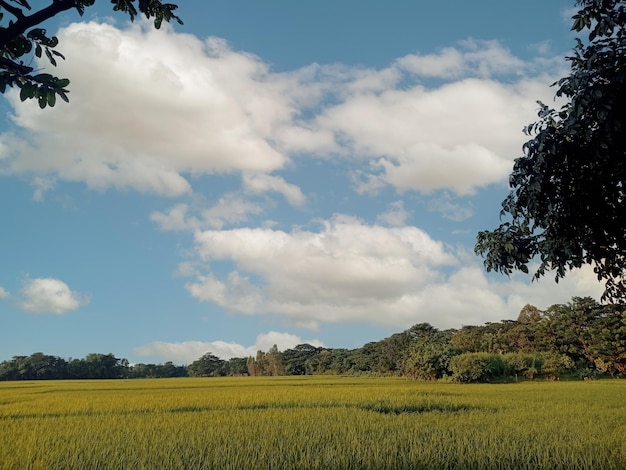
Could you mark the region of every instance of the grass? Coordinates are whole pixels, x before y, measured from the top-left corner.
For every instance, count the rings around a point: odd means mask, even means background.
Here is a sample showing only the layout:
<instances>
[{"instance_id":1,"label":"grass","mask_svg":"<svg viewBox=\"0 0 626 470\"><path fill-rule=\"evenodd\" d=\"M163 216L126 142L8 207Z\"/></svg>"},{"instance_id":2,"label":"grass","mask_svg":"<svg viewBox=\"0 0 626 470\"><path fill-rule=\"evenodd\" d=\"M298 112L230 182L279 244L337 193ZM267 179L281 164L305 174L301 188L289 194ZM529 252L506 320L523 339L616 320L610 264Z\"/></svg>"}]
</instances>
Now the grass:
<instances>
[{"instance_id":1,"label":"grass","mask_svg":"<svg viewBox=\"0 0 626 470\"><path fill-rule=\"evenodd\" d=\"M579 382L530 382L517 384L465 385L446 383L422 383L393 378L299 377L262 378L244 377L239 378L9 382L0 383L0 469L112 468L303 469L433 469L508 469L512 468L589 469L625 469L626 463L626 380Z\"/></svg>"}]
</instances>

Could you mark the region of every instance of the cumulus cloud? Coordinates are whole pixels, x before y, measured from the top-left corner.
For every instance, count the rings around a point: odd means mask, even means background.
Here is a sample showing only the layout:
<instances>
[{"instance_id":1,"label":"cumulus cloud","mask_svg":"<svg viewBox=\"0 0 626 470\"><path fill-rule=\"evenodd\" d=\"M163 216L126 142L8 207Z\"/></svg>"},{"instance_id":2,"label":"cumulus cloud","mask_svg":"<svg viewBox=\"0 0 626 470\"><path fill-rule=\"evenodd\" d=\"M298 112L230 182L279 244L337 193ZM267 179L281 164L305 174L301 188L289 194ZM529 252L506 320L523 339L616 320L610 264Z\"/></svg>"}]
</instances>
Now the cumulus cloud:
<instances>
[{"instance_id":1,"label":"cumulus cloud","mask_svg":"<svg viewBox=\"0 0 626 470\"><path fill-rule=\"evenodd\" d=\"M224 308L246 314L281 313L300 325L314 326L319 322L342 322L369 319L385 323L401 323L414 314L411 308L413 286L420 286L439 276L438 268L455 264L457 260L441 243L433 240L425 232L414 227L388 227L366 225L357 219L343 215L336 215L332 220L321 221L320 232L297 230L288 233L280 230L247 228L219 231L200 231L195 234L196 253L209 269L213 261L231 261L237 268L221 278L215 271L198 275L185 285L191 295L202 301L214 302Z\"/></svg>"},{"instance_id":2,"label":"cumulus cloud","mask_svg":"<svg viewBox=\"0 0 626 470\"><path fill-rule=\"evenodd\" d=\"M58 279L52 278L35 278L26 280L21 290L21 299L18 304L20 308L26 311L37 313L42 313L63 314L69 311L76 310L81 306L89 303L90 299L71 290L66 283Z\"/></svg>"},{"instance_id":3,"label":"cumulus cloud","mask_svg":"<svg viewBox=\"0 0 626 470\"><path fill-rule=\"evenodd\" d=\"M224 41L212 38L203 41L193 36L174 33L168 25L157 31L141 23L122 30L110 25L91 22L71 24L57 33L67 60L59 62L57 74L72 77L70 104L41 112L34 103L20 104L16 92L8 96L16 110L15 122L35 135L33 143L20 142L18 136L4 135L5 144L13 147L14 158L10 159L10 170L14 172L53 174L64 180L84 182L92 188L127 188L170 196L177 196L191 192L191 187L184 174L205 174L235 170L270 171L281 167L288 159L266 142L274 124L288 120L294 111L279 80L269 80L267 66L255 56L233 52ZM46 159L39 158L45 148Z\"/></svg>"},{"instance_id":4,"label":"cumulus cloud","mask_svg":"<svg viewBox=\"0 0 626 470\"><path fill-rule=\"evenodd\" d=\"M496 42L469 40L427 55L411 54L394 61L382 70L338 65L313 65L289 72L275 73L261 58L231 48L222 38L203 39L175 32L167 25L158 31L141 22L121 29L108 24L74 23L57 32L67 60L59 62L57 74L72 77L71 103L42 111L32 102L22 103L14 90L7 95L15 111L14 122L32 138L6 132L0 136L1 172L32 175L37 200L59 180L80 181L95 189L130 189L175 197L193 192L190 176L240 171L244 191L250 194L279 193L293 206L304 206L306 198L298 187L274 174L296 156L345 158L352 161L354 173L362 172L360 192L390 184L400 191L411 190L427 193L441 188L465 195L485 185L505 180L523 140L522 127L535 118L535 99L550 99L554 92L547 86L556 76L542 75L558 68L550 59L525 63Z\"/></svg>"},{"instance_id":5,"label":"cumulus cloud","mask_svg":"<svg viewBox=\"0 0 626 470\"><path fill-rule=\"evenodd\" d=\"M187 364L196 360L206 353L211 353L220 358L225 360L235 357L246 357L255 356L258 350L267 351L275 344L280 351L292 348L299 344L307 343L319 347L325 345L317 339L304 340L298 336L289 333L270 331L270 332L258 335L254 345L246 346L232 342L216 341L209 342L199 341L170 342L156 341L134 348L133 353L139 356L156 356L168 361Z\"/></svg>"},{"instance_id":6,"label":"cumulus cloud","mask_svg":"<svg viewBox=\"0 0 626 470\"><path fill-rule=\"evenodd\" d=\"M288 140L287 150L311 152L341 156L355 161L353 172L359 193L376 192L388 184L401 192L409 190L427 193L443 189L462 195L471 194L481 187L506 180L525 138L521 130L527 123L536 119L537 99L551 101L554 92L547 85L560 75L563 61L540 58L533 62L525 62L514 56L497 42L469 40L429 55L412 54L398 59L383 70L343 69L336 73L335 100L330 100L306 125L310 134L319 136L320 145L316 150L308 139L300 150L297 139ZM329 145L328 135L333 135L334 145ZM363 166L356 165L358 160L366 162ZM366 81L368 86L359 85Z\"/></svg>"},{"instance_id":7,"label":"cumulus cloud","mask_svg":"<svg viewBox=\"0 0 626 470\"><path fill-rule=\"evenodd\" d=\"M530 95L527 91L538 92L531 82L511 85L488 79L467 78L431 89L420 86L404 89L389 89L377 93L357 94L334 106L326 109L316 119L317 126L333 131L344 152L372 162L372 169L365 180L367 184L378 188L382 184L389 184L401 191L412 190L428 193L441 189L447 189L461 195L473 193L477 188L505 180L511 170L513 159L519 156L524 137L521 130L524 124L533 120L536 110L535 99L547 93Z\"/></svg>"},{"instance_id":8,"label":"cumulus cloud","mask_svg":"<svg viewBox=\"0 0 626 470\"><path fill-rule=\"evenodd\" d=\"M577 270L556 286L550 278L531 284L527 275L513 278L486 276L479 259L459 248L452 249L433 239L416 227L386 227L366 224L352 217L337 215L333 219L321 222L320 231L256 229L247 228L219 231L196 231L195 240L198 260L193 269L184 270L192 279L185 284L188 292L200 301L213 303L227 310L248 315L280 314L289 322L310 328L318 328L321 323L363 322L403 328L419 322L427 322L445 328L515 317L525 303L532 303L541 308L570 300L571 292L598 297L603 290L590 269ZM212 263L226 261L235 266L229 273L222 273L212 269Z\"/></svg>"},{"instance_id":9,"label":"cumulus cloud","mask_svg":"<svg viewBox=\"0 0 626 470\"><path fill-rule=\"evenodd\" d=\"M463 325L476 325L491 321L498 321L504 319L515 319L524 305L531 304L540 309L544 309L554 304L570 302L573 291L579 296L588 296L599 299L603 291L603 286L597 280L592 268L588 266L570 272L567 277L557 284L550 275L537 281L530 282L530 276L519 273L509 278L502 276L490 276L486 275L481 262L472 254L463 252L459 254L460 267L454 270L441 282L432 282L421 288L416 289L418 297L415 307L416 316L439 327L448 328L458 328Z\"/></svg>"},{"instance_id":10,"label":"cumulus cloud","mask_svg":"<svg viewBox=\"0 0 626 470\"><path fill-rule=\"evenodd\" d=\"M10 297L10 293L1 286L0 287L0 299L4 299Z\"/></svg>"}]
</instances>

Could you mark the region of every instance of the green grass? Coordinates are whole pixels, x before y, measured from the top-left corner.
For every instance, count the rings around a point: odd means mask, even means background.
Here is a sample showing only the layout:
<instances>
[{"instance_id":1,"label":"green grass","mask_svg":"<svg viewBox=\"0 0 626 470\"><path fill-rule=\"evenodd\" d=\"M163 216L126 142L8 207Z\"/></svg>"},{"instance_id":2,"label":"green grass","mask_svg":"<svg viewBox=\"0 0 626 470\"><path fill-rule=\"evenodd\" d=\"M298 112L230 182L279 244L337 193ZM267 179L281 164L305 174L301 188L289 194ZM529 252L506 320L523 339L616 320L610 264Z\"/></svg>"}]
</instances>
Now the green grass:
<instances>
[{"instance_id":1,"label":"green grass","mask_svg":"<svg viewBox=\"0 0 626 470\"><path fill-rule=\"evenodd\" d=\"M240 378L10 382L0 383L0 468L13 469L130 468L303 469L402 469L406 468L489 469L531 468L568 469L626 469L626 381L558 382L530 382L517 384L465 385L446 383L422 383L392 378L292 377L266 378L244 377Z\"/></svg>"}]
</instances>

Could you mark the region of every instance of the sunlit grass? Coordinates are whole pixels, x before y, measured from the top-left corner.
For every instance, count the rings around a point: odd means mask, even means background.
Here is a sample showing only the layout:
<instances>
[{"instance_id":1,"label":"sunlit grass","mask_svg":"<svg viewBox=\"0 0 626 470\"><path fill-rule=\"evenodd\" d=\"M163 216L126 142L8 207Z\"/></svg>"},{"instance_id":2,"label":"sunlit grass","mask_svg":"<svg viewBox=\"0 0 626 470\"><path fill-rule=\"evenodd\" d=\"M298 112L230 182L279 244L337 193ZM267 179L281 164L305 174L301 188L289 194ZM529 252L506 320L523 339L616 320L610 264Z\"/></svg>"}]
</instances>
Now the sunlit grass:
<instances>
[{"instance_id":1,"label":"sunlit grass","mask_svg":"<svg viewBox=\"0 0 626 470\"><path fill-rule=\"evenodd\" d=\"M626 381L564 382L535 382L494 385L464 385L448 383L422 383L391 378L293 377L265 378L235 378L85 381L0 382L0 468L20 469L87 468L202 468L230 469L255 468L477 468L626 469Z\"/></svg>"}]
</instances>

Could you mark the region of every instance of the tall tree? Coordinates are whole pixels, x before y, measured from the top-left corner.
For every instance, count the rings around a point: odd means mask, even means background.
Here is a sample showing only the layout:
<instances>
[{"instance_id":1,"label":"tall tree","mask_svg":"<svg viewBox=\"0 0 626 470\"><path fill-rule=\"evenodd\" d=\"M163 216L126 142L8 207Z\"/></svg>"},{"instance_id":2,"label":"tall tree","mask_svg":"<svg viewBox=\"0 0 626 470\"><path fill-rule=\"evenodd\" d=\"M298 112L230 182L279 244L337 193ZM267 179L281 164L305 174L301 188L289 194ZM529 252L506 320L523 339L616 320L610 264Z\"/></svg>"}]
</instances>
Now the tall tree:
<instances>
[{"instance_id":1,"label":"tall tree","mask_svg":"<svg viewBox=\"0 0 626 470\"><path fill-rule=\"evenodd\" d=\"M547 346L551 346L553 351L565 354L574 361L590 369L595 369L611 374L626 372L626 307L622 305L600 305L594 300L588 297L584 298L574 297L571 303L563 305L553 305L546 312L546 330L548 334Z\"/></svg>"},{"instance_id":2,"label":"tall tree","mask_svg":"<svg viewBox=\"0 0 626 470\"><path fill-rule=\"evenodd\" d=\"M208 352L188 366L188 375L195 377L214 377L226 375L226 362L209 352Z\"/></svg>"},{"instance_id":3,"label":"tall tree","mask_svg":"<svg viewBox=\"0 0 626 470\"><path fill-rule=\"evenodd\" d=\"M85 357L84 361L86 365L87 378L102 379L120 378L125 373L125 367L124 363L128 363L125 360L116 358L112 353L107 354L91 353Z\"/></svg>"},{"instance_id":4,"label":"tall tree","mask_svg":"<svg viewBox=\"0 0 626 470\"><path fill-rule=\"evenodd\" d=\"M235 357L228 360L226 366L227 370L227 374L231 376L238 376L247 375L248 373L247 361L246 358L241 358Z\"/></svg>"},{"instance_id":5,"label":"tall tree","mask_svg":"<svg viewBox=\"0 0 626 470\"><path fill-rule=\"evenodd\" d=\"M270 375L275 376L284 375L284 367L282 355L278 349L277 345L275 343L270 349L266 355L267 367L267 371Z\"/></svg>"},{"instance_id":6,"label":"tall tree","mask_svg":"<svg viewBox=\"0 0 626 470\"><path fill-rule=\"evenodd\" d=\"M427 324L423 324L431 329L422 328L422 334L416 337L405 352L403 366L403 374L414 379L427 380L434 380L442 378L448 374L450 362L453 357L458 354L458 350L450 342L453 332L452 330L440 331L433 327Z\"/></svg>"},{"instance_id":7,"label":"tall tree","mask_svg":"<svg viewBox=\"0 0 626 470\"><path fill-rule=\"evenodd\" d=\"M30 65L34 56L41 58L44 53L51 65L56 66L57 59L64 59L64 55L55 49L59 40L54 36L49 36L44 28L38 27L46 21L64 11L74 9L82 16L86 7L94 6L95 0L53 0L46 6L29 14L32 8L28 0L0 0L0 92L4 93L9 86L21 88L20 95L21 100L37 99L41 108L55 105L57 95L67 103L69 79L56 77L47 73L41 73ZM139 13L144 15L149 19L154 17L154 26L159 29L163 21L169 22L173 20L182 25L181 19L173 13L178 6L158 0L111 0L113 10L125 13L133 20Z\"/></svg>"},{"instance_id":8,"label":"tall tree","mask_svg":"<svg viewBox=\"0 0 626 470\"><path fill-rule=\"evenodd\" d=\"M478 234L475 251L484 257L485 269L509 274L516 270L528 272L528 265L536 259L540 262L533 278L541 277L553 270L557 282L570 270L591 263L599 280L605 283L604 299L622 299L626 297L626 112L626 0L579 0L575 3L580 9L573 17L572 29L577 32L589 30L587 38L579 39L570 58L570 75L558 81L556 95L567 100L558 111L540 103L539 120L526 128L524 132L533 137L523 147L524 155L516 160L509 181L512 191L502 204L501 215L510 219L493 231L483 231Z\"/></svg>"},{"instance_id":9,"label":"tall tree","mask_svg":"<svg viewBox=\"0 0 626 470\"><path fill-rule=\"evenodd\" d=\"M303 344L300 344L291 349L287 349L282 353L285 370L286 375L304 375L307 373L306 366L307 361L317 355L322 349L306 343Z\"/></svg>"}]
</instances>

